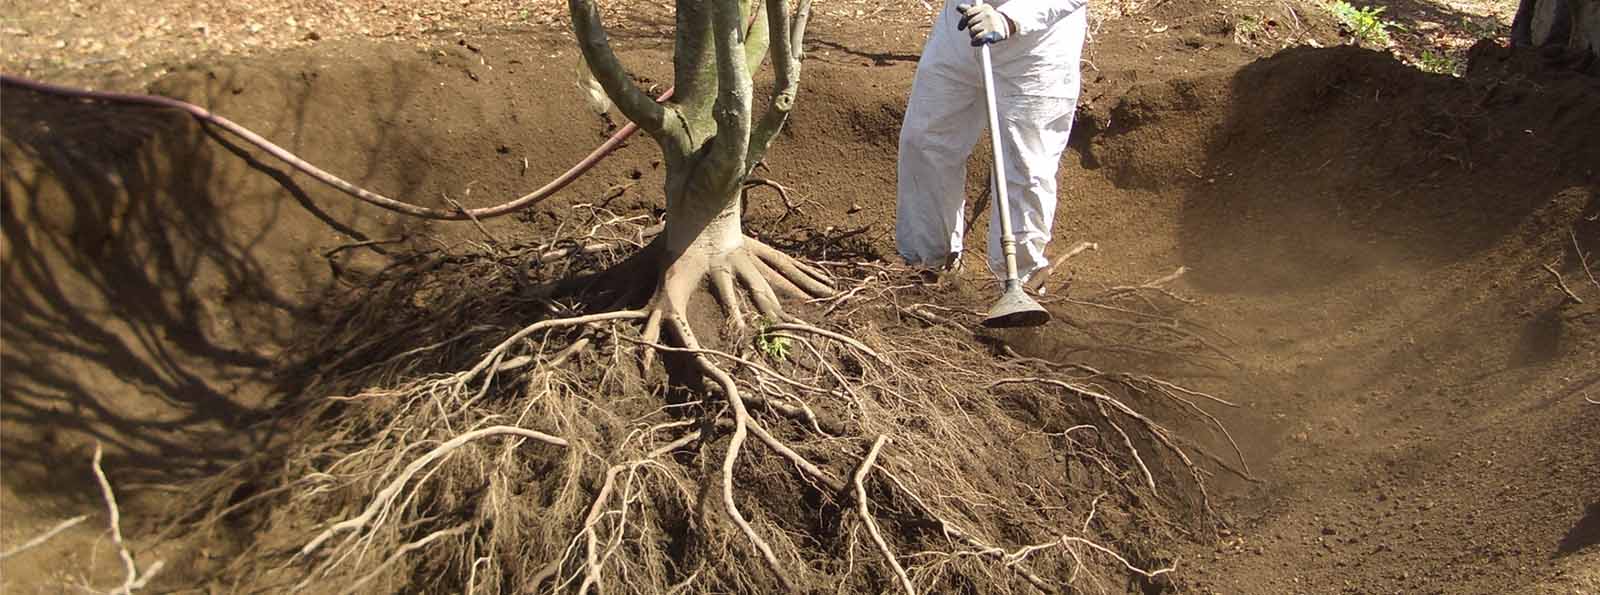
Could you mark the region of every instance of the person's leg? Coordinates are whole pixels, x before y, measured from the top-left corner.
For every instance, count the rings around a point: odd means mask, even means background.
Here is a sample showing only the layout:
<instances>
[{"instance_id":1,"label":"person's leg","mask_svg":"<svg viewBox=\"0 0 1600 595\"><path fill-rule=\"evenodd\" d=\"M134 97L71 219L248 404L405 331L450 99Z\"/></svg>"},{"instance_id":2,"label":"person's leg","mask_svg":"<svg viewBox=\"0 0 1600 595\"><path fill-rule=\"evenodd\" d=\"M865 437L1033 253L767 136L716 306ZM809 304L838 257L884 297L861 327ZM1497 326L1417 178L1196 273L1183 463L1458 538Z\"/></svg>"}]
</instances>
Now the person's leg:
<instances>
[{"instance_id":1,"label":"person's leg","mask_svg":"<svg viewBox=\"0 0 1600 595\"><path fill-rule=\"evenodd\" d=\"M1006 152L1006 183L1016 249L1019 280L1026 282L1033 273L1048 266L1044 248L1053 234L1053 221L1057 205L1057 176L1060 160L1070 134L1076 105L1075 98L1066 98L1025 96L1002 98L1002 143ZM991 219L988 251L989 263L996 276L1003 278L1005 270L997 208Z\"/></svg>"},{"instance_id":2,"label":"person's leg","mask_svg":"<svg viewBox=\"0 0 1600 595\"><path fill-rule=\"evenodd\" d=\"M1014 236L1017 242L1018 279L1024 281L1048 265L1044 249L1052 237L1057 200L1057 177L1060 160L1069 139L1080 88L1078 67L1087 27L1086 10L1080 10L1057 24L1060 28L1046 33L1037 47L1029 48L1030 58L1007 63L997 75L1011 77L1016 91L998 96L1002 132L1001 141L1007 159L1005 176ZM991 269L999 278L1005 275L997 208L990 227L988 256Z\"/></svg>"},{"instance_id":3,"label":"person's leg","mask_svg":"<svg viewBox=\"0 0 1600 595\"><path fill-rule=\"evenodd\" d=\"M982 94L978 81L962 81L947 75L947 68L919 63L899 138L897 193L896 238L898 251L909 264L939 268L949 263L948 258L962 250L963 214L966 169L965 164L977 139L984 128Z\"/></svg>"}]
</instances>

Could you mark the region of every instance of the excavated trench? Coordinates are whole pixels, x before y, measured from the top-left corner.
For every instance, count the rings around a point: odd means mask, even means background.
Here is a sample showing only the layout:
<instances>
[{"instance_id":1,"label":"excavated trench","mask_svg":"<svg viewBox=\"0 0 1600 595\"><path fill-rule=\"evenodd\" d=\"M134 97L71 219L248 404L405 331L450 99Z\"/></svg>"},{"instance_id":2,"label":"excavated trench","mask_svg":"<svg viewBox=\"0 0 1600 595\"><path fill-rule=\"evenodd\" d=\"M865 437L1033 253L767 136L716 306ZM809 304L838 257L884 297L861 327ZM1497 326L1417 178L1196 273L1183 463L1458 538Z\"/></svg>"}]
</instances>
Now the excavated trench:
<instances>
[{"instance_id":1,"label":"excavated trench","mask_svg":"<svg viewBox=\"0 0 1600 595\"><path fill-rule=\"evenodd\" d=\"M1102 76L1102 100L1085 106L1063 176L1063 203L1053 250L1090 240L1101 248L1078 256L1051 283L1052 296L1084 296L1185 271L1165 288L1182 298L1169 321L1215 346L1172 353L1105 350L1108 341L1140 345L1147 332L1097 328L1094 312L1057 300L1057 326L986 337L1029 356L1165 375L1236 402L1239 408L1211 407L1241 445L1255 481L1220 475L1213 483L1227 527L1218 537L1171 545L1163 554L1197 590L1227 592L1554 592L1595 586L1600 475L1600 395L1600 290L1582 264L1600 250L1600 83L1519 64L1520 56L1485 47L1465 80L1423 74L1378 54L1349 48L1295 49L1235 69L1163 78ZM4 108L4 426L7 471L1 496L10 536L34 534L97 499L71 461L95 438L108 444L108 463L127 484L160 483L207 475L274 438L259 421L275 399L308 381L282 373L296 337L329 321L315 305L340 286L329 266L371 270L381 259L361 250L328 251L361 241L483 241L476 229L408 220L344 199L175 116L55 101L7 90ZM575 102L544 101L527 93L542 80L564 80L566 60L528 61L535 50L571 56L547 40L503 36L472 51L350 46L176 73L155 86L234 118L332 172L443 208L445 194L471 208L520 193L573 163L612 128ZM848 231L857 249L892 255L894 143L913 66L822 60L808 66L802 107L771 155L769 176L805 199L797 213L765 200L751 206L751 228L788 239ZM556 234L587 203L625 215L654 213L662 174L649 142L632 142L558 198L510 218L486 221L485 233L509 242ZM969 279L934 296L951 307L983 308L992 287L968 266ZM86 569L96 534L84 527L29 555L76 556ZM645 80L668 80L666 54L645 48L627 54ZM133 489L123 506L153 512L173 500L164 491ZM48 583L56 570L8 570L7 584ZM1195 427L1194 440L1221 449L1221 436ZM115 573L104 555L92 572Z\"/></svg>"}]
</instances>

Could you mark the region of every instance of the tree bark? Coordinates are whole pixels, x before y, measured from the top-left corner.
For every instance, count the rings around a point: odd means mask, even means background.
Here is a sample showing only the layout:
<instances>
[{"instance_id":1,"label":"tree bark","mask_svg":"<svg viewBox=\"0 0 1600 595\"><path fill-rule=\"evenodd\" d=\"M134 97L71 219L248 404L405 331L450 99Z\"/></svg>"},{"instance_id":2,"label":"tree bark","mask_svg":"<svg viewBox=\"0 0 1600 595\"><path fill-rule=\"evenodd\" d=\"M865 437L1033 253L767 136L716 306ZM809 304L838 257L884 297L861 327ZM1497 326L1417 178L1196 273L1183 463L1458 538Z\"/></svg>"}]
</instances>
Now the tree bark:
<instances>
[{"instance_id":1,"label":"tree bark","mask_svg":"<svg viewBox=\"0 0 1600 595\"><path fill-rule=\"evenodd\" d=\"M1569 47L1589 53L1595 61L1600 62L1600 0L1569 0L1571 15L1571 36L1569 42ZM1600 70L1600 66L1591 66L1591 70Z\"/></svg>"},{"instance_id":2,"label":"tree bark","mask_svg":"<svg viewBox=\"0 0 1600 595\"><path fill-rule=\"evenodd\" d=\"M665 109L642 90L629 78L625 69L609 46L609 41L597 7L593 0L569 0L569 5L580 50L598 82L624 115L658 140L663 131Z\"/></svg>"},{"instance_id":3,"label":"tree bark","mask_svg":"<svg viewBox=\"0 0 1600 595\"><path fill-rule=\"evenodd\" d=\"M660 256L655 306L675 315L683 313L691 296L708 285L736 324L743 324L738 285L764 316L782 317L778 295L804 298L830 294L825 274L810 270L777 251L742 234L740 184L782 128L798 91L800 57L798 49L810 0L802 0L792 16L787 0L677 0L673 100L657 105L634 85L611 49L592 0L569 0L580 47L597 80L623 113L653 135L661 149L666 170L666 222L652 254ZM752 73L758 70L770 49L777 88L758 126L754 121Z\"/></svg>"}]
</instances>

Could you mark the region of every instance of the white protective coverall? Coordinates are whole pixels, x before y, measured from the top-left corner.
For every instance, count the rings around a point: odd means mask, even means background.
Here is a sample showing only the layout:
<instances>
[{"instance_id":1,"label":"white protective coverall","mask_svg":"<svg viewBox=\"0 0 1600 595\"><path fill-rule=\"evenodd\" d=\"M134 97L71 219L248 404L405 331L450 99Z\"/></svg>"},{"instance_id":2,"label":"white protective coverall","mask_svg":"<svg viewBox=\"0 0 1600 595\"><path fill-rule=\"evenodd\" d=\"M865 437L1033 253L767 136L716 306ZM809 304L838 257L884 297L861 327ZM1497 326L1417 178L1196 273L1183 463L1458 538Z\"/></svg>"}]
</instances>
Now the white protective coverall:
<instances>
[{"instance_id":1,"label":"white protective coverall","mask_svg":"<svg viewBox=\"0 0 1600 595\"><path fill-rule=\"evenodd\" d=\"M1015 25L1008 38L991 45L1007 187L1017 251L1018 277L1024 281L1047 265L1044 246L1050 240L1057 201L1057 168L1069 137L1080 89L1079 68L1087 27L1087 0L996 0L991 4ZM919 61L899 139L896 239L899 253L912 265L940 267L963 249L966 162L988 125L979 52L966 32L956 29L961 17L955 6L972 0L947 0L936 20ZM991 209L987 261L997 277L1005 276L997 209Z\"/></svg>"}]
</instances>

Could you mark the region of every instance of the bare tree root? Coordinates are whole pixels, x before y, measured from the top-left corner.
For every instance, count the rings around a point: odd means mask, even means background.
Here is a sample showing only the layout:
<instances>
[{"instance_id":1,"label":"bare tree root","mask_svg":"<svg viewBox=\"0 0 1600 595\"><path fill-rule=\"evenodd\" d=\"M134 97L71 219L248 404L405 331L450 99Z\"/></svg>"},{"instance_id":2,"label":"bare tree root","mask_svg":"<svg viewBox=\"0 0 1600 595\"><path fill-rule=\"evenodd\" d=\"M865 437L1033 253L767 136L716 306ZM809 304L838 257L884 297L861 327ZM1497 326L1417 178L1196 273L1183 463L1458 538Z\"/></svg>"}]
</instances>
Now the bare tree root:
<instances>
[{"instance_id":1,"label":"bare tree root","mask_svg":"<svg viewBox=\"0 0 1600 595\"><path fill-rule=\"evenodd\" d=\"M635 472L639 467L652 464L655 459L674 451L700 439L701 433L695 430L674 441L652 451L644 458L614 465L606 471L604 482L599 490L594 502L584 520L581 532L585 540L585 572L579 592L586 592L600 580L605 560L597 552L599 540L596 528L607 508L616 486L618 476L625 472L630 473ZM549 576L559 569L559 561L549 566L550 574L541 573L542 576ZM614 550L608 549L607 557ZM537 585L543 579L534 581Z\"/></svg>"},{"instance_id":2,"label":"bare tree root","mask_svg":"<svg viewBox=\"0 0 1600 595\"><path fill-rule=\"evenodd\" d=\"M853 479L858 513L880 551L898 578L902 587L908 595L915 595L916 591L910 579L896 557L892 549L885 540L867 505L868 499L863 480L870 471L883 446L887 443L889 437L880 435L875 441L855 473Z\"/></svg>"},{"instance_id":3,"label":"bare tree root","mask_svg":"<svg viewBox=\"0 0 1600 595\"><path fill-rule=\"evenodd\" d=\"M1209 511L1210 504L1204 488L1204 481L1200 476L1201 470L1174 441L1169 431L1158 423L1117 399L1088 387L1053 379L1037 378L1004 378L991 383L991 387L1020 383L1035 383L1056 387L1077 396L1092 400L1103 417L1122 439L1130 454L1134 459L1151 493L1156 493L1157 489L1153 475L1126 431L1113 420L1108 408L1139 422L1145 427L1148 435L1182 461L1196 476L1196 484L1199 488L1203 506Z\"/></svg>"},{"instance_id":4,"label":"bare tree root","mask_svg":"<svg viewBox=\"0 0 1600 595\"><path fill-rule=\"evenodd\" d=\"M1235 342L1228 335L1183 316L1180 311L1197 303L1166 287L1189 272L1183 267L1171 273L1137 285L1118 286L1084 297L1068 295L1066 283L1060 286L1060 295L1048 296L1038 293L1038 301L1050 309L1072 333L1051 333L1052 352L1066 356L1091 353L1127 354L1153 359L1177 360L1204 368L1215 368L1217 363L1236 364L1227 347ZM841 313L848 318L856 312L886 302L893 305L901 319L969 334L979 327L988 304L959 305L916 300L916 288L923 286L906 267L866 264L836 263L837 267L850 269L860 280L831 299L815 301L825 307L826 314ZM1089 252L1091 244L1080 242L1055 260L1058 265L1067 261L1067 257ZM978 333L981 340L989 340L984 333Z\"/></svg>"},{"instance_id":5,"label":"bare tree root","mask_svg":"<svg viewBox=\"0 0 1600 595\"><path fill-rule=\"evenodd\" d=\"M387 516L391 507L409 481L422 469L434 461L449 455L454 450L471 441L490 436L505 435L514 435L564 447L568 445L565 440L533 430L509 426L493 426L465 433L429 451L408 464L391 482L378 492L372 501L359 516L334 524L315 537L300 550L299 556L308 556L327 540L344 531L360 531Z\"/></svg>"},{"instance_id":6,"label":"bare tree root","mask_svg":"<svg viewBox=\"0 0 1600 595\"><path fill-rule=\"evenodd\" d=\"M1027 284L1028 289L1044 296L1048 291L1046 285L1057 269L1074 257L1086 251L1096 251L1099 247L1097 243L1089 242L1080 242L1050 261L1048 267L1033 276ZM1065 291L1066 285L1062 283L1061 290Z\"/></svg>"},{"instance_id":7,"label":"bare tree root","mask_svg":"<svg viewBox=\"0 0 1600 595\"><path fill-rule=\"evenodd\" d=\"M1231 408L1240 407L1237 403L1151 376L1120 373L1105 373L1093 367L1081 364L1060 364L1041 359L1024 357L1008 346L1001 349L1016 362L1037 364L1049 369L1083 372L1089 375L1076 377L1077 383L1092 383L1109 382L1125 387L1145 395L1151 395L1177 403L1203 420L1226 439L1233 452L1234 462L1226 461L1202 449L1197 449L1219 467L1249 481L1259 481L1250 470L1248 462L1236 440L1221 421L1214 415L1197 404L1194 399L1200 399Z\"/></svg>"},{"instance_id":8,"label":"bare tree root","mask_svg":"<svg viewBox=\"0 0 1600 595\"><path fill-rule=\"evenodd\" d=\"M1552 265L1553 263L1542 264L1542 268L1553 276L1557 287L1565 295L1566 299L1576 304L1585 304L1584 300L1581 298L1568 286L1563 277Z\"/></svg>"},{"instance_id":9,"label":"bare tree root","mask_svg":"<svg viewBox=\"0 0 1600 595\"><path fill-rule=\"evenodd\" d=\"M742 445L748 434L751 418L733 378L706 359L704 355L696 354L694 359L701 369L721 386L725 398L732 406L735 427L727 445L720 469L720 484L723 504L725 511L739 529L761 553L763 557L786 591L792 590L793 586L769 544L759 536L740 511L734 497L734 469ZM680 340L689 349L700 349L699 344L692 332L687 321L680 316L674 316L670 321Z\"/></svg>"},{"instance_id":10,"label":"bare tree root","mask_svg":"<svg viewBox=\"0 0 1600 595\"><path fill-rule=\"evenodd\" d=\"M164 561L159 560L152 564L141 573L124 541L120 521L120 510L112 487L101 465L103 451L101 445L97 442L93 457L93 470L100 487L108 512L108 523L114 544L118 549L119 556L123 563L126 575L123 584L109 592L113 595L126 595L145 587L149 581L161 571L164 565Z\"/></svg>"},{"instance_id":11,"label":"bare tree root","mask_svg":"<svg viewBox=\"0 0 1600 595\"><path fill-rule=\"evenodd\" d=\"M269 584L335 584L352 591L404 590L485 593L896 591L1062 592L1121 575L1151 580L1174 571L1155 544L1184 535L1184 518L1210 523L1202 463L1190 457L1182 439L1121 396L1138 392L1175 404L1174 411L1221 425L1200 406L1228 401L1147 375L1101 372L1083 365L1027 365L972 340L969 308L905 301L911 287L894 267L805 263L753 240L724 254L680 258L664 269L651 291L638 292L639 276L663 258L648 247L631 256L597 249L591 261L562 268L558 260L591 258L581 247L607 236L640 239L636 222L600 213L579 242L523 250L526 258L569 250L535 267L506 266L500 259L422 258L380 273L363 300L353 298L317 354L332 354L306 389L328 396L285 407L278 418L287 436L263 458L276 462L240 466L197 493L210 506L189 527L223 531L223 519L295 546L253 549L225 571ZM1113 294L1109 305L1145 312L1145 299L1167 300L1157 284ZM692 326L695 300L716 299L728 324ZM541 288L592 272L577 298ZM395 326L393 307L420 303L419 323ZM871 552L884 563L857 563L858 552Z\"/></svg>"},{"instance_id":12,"label":"bare tree root","mask_svg":"<svg viewBox=\"0 0 1600 595\"><path fill-rule=\"evenodd\" d=\"M61 522L50 529L4 552L0 552L0 560L4 560L27 551L45 543L58 534L88 519L88 515L81 515Z\"/></svg>"},{"instance_id":13,"label":"bare tree root","mask_svg":"<svg viewBox=\"0 0 1600 595\"><path fill-rule=\"evenodd\" d=\"M457 535L469 529L470 525L465 523L451 528L433 532L422 538L399 547L389 557L379 564L370 572L357 579L344 589L340 591L340 595L346 595L361 592L364 586L381 575L388 568L411 552L421 549L440 539Z\"/></svg>"},{"instance_id":14,"label":"bare tree root","mask_svg":"<svg viewBox=\"0 0 1600 595\"><path fill-rule=\"evenodd\" d=\"M744 181L741 188L742 204L746 206L753 204L748 198L750 190L759 187L763 187L771 189L777 193L784 211L773 224L781 224L793 215L805 213L803 209L805 203L813 202L805 199L796 199L789 188L773 180L751 176Z\"/></svg>"},{"instance_id":15,"label":"bare tree root","mask_svg":"<svg viewBox=\"0 0 1600 595\"><path fill-rule=\"evenodd\" d=\"M1177 313L1180 309L1194 305L1197 301L1174 292L1168 286L1188 273L1187 267L1179 267L1171 273L1137 285L1111 287L1099 293L1081 298L1062 296L1059 303L1086 308L1103 316L1075 316L1066 318L1070 324L1091 338L1088 349L1115 350L1148 355L1177 356L1198 362L1208 358L1218 358L1231 364L1238 363L1223 345L1235 343L1232 338L1217 330L1198 323ZM1152 349L1156 345L1167 346Z\"/></svg>"},{"instance_id":16,"label":"bare tree root","mask_svg":"<svg viewBox=\"0 0 1600 595\"><path fill-rule=\"evenodd\" d=\"M1600 290L1600 278L1597 278L1591 266L1590 258L1590 254L1585 252L1578 240L1576 230L1569 230L1569 236L1581 268L1592 285L1598 290Z\"/></svg>"}]
</instances>

